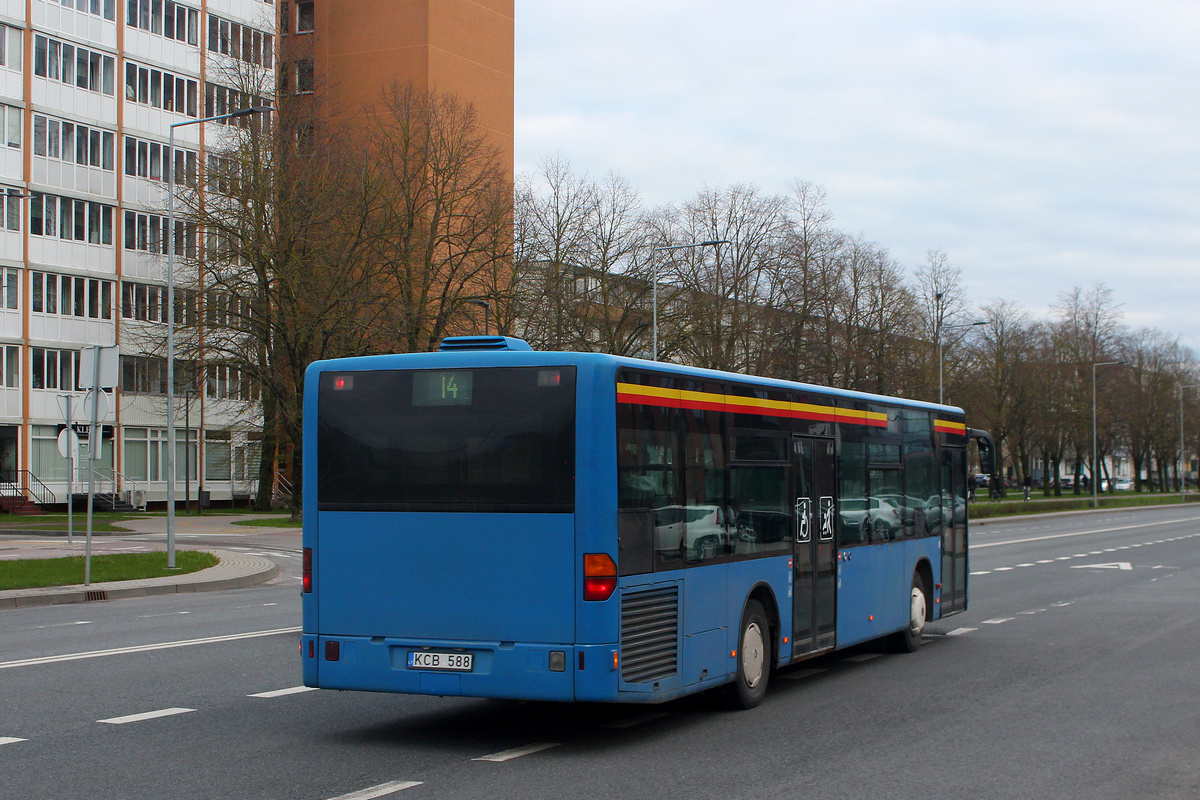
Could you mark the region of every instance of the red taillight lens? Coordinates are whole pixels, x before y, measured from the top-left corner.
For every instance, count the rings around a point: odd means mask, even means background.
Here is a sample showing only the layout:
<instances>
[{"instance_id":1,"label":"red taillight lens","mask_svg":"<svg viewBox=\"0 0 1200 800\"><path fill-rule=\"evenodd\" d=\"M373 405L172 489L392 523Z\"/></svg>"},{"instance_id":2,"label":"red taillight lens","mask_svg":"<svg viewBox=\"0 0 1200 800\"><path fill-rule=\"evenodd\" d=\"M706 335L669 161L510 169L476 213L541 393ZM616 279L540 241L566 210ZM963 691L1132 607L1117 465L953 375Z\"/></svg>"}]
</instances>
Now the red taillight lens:
<instances>
[{"instance_id":1,"label":"red taillight lens","mask_svg":"<svg viewBox=\"0 0 1200 800\"><path fill-rule=\"evenodd\" d=\"M584 554L584 576L583 599L587 601L600 601L607 600L615 591L617 584L617 568L614 560L608 554Z\"/></svg>"},{"instance_id":2,"label":"red taillight lens","mask_svg":"<svg viewBox=\"0 0 1200 800\"><path fill-rule=\"evenodd\" d=\"M311 548L303 548L302 571L302 592L307 593L312 593L312 552Z\"/></svg>"}]
</instances>

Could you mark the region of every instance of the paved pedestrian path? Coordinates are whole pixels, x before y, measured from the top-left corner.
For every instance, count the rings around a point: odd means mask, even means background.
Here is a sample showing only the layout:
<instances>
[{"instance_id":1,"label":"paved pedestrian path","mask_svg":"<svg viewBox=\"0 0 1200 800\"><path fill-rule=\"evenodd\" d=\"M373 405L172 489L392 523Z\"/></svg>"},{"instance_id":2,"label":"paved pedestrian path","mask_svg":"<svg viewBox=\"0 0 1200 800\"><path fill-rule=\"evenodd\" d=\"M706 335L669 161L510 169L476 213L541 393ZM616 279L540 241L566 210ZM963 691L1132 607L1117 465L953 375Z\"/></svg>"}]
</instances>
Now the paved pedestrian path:
<instances>
[{"instance_id":1,"label":"paved pedestrian path","mask_svg":"<svg viewBox=\"0 0 1200 800\"><path fill-rule=\"evenodd\" d=\"M217 565L200 571L174 576L128 581L96 582L86 585L7 590L0 591L0 609L96 601L161 594L183 593L241 588L264 583L279 574L277 565L267 557L217 549L212 551L220 561ZM85 534L78 530L69 543L65 533L6 531L20 538L0 539L0 560L79 556L85 553ZM260 518L254 515L212 515L197 517L176 517L176 534L230 533L235 532L248 533L250 529L233 525L235 521ZM93 555L129 552L133 549L127 541L115 541L111 535L93 536L91 550ZM135 534L166 533L165 516L120 522ZM152 546L161 547L156 541Z\"/></svg>"}]
</instances>

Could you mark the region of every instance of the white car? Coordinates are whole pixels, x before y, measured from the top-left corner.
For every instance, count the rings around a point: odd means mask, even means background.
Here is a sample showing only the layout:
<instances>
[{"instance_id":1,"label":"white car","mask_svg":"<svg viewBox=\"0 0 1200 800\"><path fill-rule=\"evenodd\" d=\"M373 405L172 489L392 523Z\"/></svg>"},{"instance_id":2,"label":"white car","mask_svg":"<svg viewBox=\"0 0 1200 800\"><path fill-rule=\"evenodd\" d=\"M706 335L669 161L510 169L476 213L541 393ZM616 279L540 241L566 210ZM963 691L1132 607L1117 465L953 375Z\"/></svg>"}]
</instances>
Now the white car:
<instances>
[{"instance_id":1,"label":"white car","mask_svg":"<svg viewBox=\"0 0 1200 800\"><path fill-rule=\"evenodd\" d=\"M842 521L843 529L852 531L857 528L862 540L887 541L894 537L895 533L902 525L901 509L886 499L875 497L869 498L844 498L839 501L839 515Z\"/></svg>"}]
</instances>

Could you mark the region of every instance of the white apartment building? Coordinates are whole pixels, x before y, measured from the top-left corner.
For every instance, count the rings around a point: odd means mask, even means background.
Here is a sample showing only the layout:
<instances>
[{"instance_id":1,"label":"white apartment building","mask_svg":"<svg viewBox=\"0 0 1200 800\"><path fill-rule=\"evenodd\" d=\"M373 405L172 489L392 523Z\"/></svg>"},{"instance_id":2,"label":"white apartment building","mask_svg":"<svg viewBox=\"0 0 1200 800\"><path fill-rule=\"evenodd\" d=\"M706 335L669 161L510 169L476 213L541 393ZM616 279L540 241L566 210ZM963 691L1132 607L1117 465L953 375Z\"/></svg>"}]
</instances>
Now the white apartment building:
<instances>
[{"instance_id":1,"label":"white apartment building","mask_svg":"<svg viewBox=\"0 0 1200 800\"><path fill-rule=\"evenodd\" d=\"M78 372L81 347L119 345L121 379L112 393L98 462L101 490L116 490L153 504L167 498L166 362L163 355L166 315L167 173L172 162L177 183L195 179L207 146L218 142L226 129L216 122L175 127L176 152L168 152L170 125L233 111L245 100L220 82L221 69L233 58L270 74L275 60L275 6L262 0L0 0L0 495L48 490L59 505L67 500L68 459L60 454L58 438L66 423L60 397L70 395L76 410L83 407ZM176 497L196 499L202 490L215 502L256 494L261 424L255 387L227 364L201 364L176 370L177 376L195 374L193 382L177 389ZM176 221L177 287L195 286L186 263L199 244L194 229ZM179 290L176 315L195 314L239 300ZM75 465L87 463L87 440L70 454Z\"/></svg>"}]
</instances>

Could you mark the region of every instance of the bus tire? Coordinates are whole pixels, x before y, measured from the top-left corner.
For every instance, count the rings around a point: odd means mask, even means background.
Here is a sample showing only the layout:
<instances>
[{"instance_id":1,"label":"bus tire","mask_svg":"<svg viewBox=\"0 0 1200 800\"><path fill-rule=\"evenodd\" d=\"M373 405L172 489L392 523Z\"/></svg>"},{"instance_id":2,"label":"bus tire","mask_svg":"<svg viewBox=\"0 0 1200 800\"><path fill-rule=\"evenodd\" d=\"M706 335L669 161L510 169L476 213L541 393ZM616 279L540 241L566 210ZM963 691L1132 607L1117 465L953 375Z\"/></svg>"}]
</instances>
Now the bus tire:
<instances>
[{"instance_id":1,"label":"bus tire","mask_svg":"<svg viewBox=\"0 0 1200 800\"><path fill-rule=\"evenodd\" d=\"M757 600L752 599L747 601L741 620L738 641L736 677L728 692L728 698L734 708L747 710L758 706L765 695L771 671L772 635L765 611Z\"/></svg>"},{"instance_id":2,"label":"bus tire","mask_svg":"<svg viewBox=\"0 0 1200 800\"><path fill-rule=\"evenodd\" d=\"M913 652L920 647L928 612L928 590L923 579L919 573L914 573L912 585L910 592L909 621L904 629L891 635L889 639L892 648L898 652Z\"/></svg>"}]
</instances>

